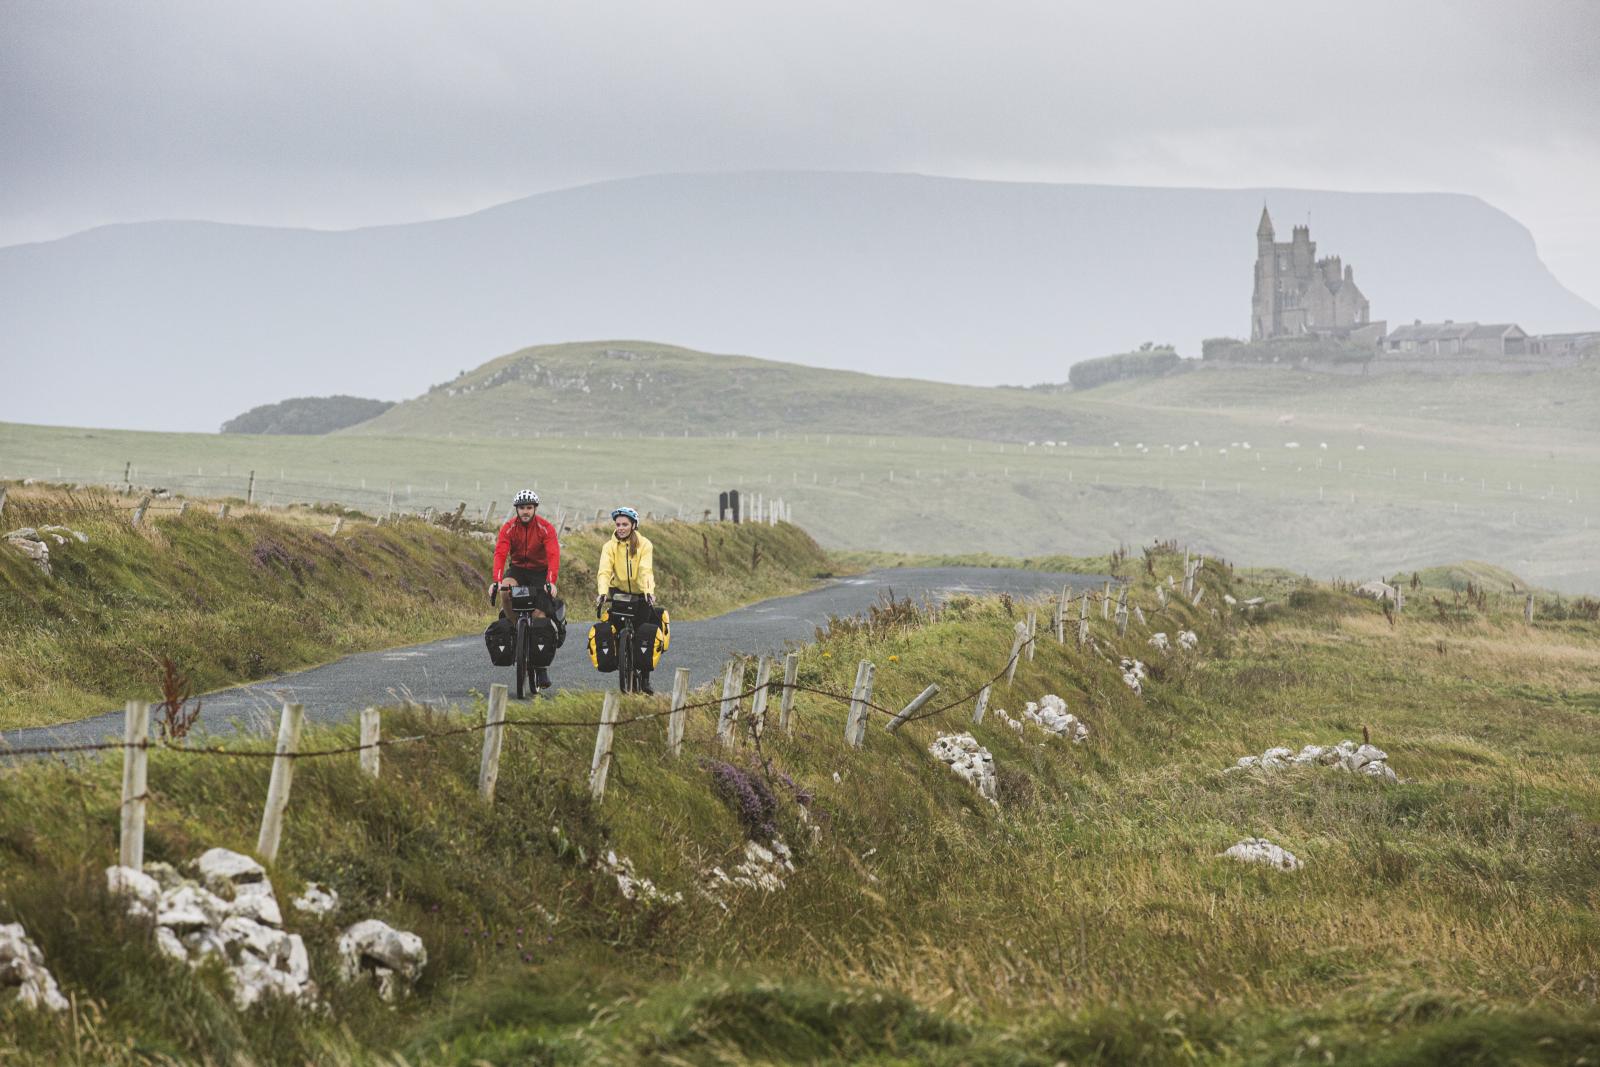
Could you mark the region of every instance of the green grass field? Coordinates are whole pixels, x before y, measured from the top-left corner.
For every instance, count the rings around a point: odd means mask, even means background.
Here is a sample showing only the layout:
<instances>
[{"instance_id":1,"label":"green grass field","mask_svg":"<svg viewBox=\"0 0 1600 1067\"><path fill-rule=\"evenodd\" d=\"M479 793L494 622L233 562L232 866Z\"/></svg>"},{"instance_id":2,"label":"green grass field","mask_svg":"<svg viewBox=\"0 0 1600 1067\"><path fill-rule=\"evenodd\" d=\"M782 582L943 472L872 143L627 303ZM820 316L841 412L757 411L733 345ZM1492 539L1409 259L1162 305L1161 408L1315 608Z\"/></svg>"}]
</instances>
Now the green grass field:
<instances>
[{"instance_id":1,"label":"green grass field","mask_svg":"<svg viewBox=\"0 0 1600 1067\"><path fill-rule=\"evenodd\" d=\"M0 1003L0 1059L7 1063L820 1064L1577 1064L1600 1059L1600 838L1592 831L1600 814L1600 622L1553 606L1525 626L1509 592L1473 606L1445 585L1417 589L1393 624L1371 603L1280 571L1256 574L1208 562L1202 606L1155 607L1154 583L1181 572L1181 557L1165 551L1126 565L1152 629L1198 631L1197 652L1156 653L1136 622L1124 638L1092 612L1093 650L1046 640L993 695L984 724L972 727L970 700L888 735L876 715L860 752L843 745L844 707L808 691L797 696L797 730L720 746L710 709L691 717L683 758L668 758L656 720L620 728L606 797L597 805L586 788L592 729L527 726L509 731L495 807L477 799L478 734L386 749L381 780L363 779L352 755L300 763L274 883L285 900L310 878L334 884L348 902L335 921L289 920L305 936L330 1009L324 1016L278 1007L235 1013L219 973L170 963L106 896L101 869L116 856L118 760L0 769L0 922L23 921L76 1008L44 1018ZM1003 663L1022 604L958 599L940 613L880 611L871 627L841 624L800 652L802 685L846 690L862 656L878 664L875 700L895 709L932 680L943 699L968 695ZM182 863L212 844L249 850L267 786L264 760L152 754L148 858ZM431 959L415 995L395 1009L331 978L338 930L372 914L422 935ZM1365 728L1403 780L1394 785L1325 768L1224 775L1241 754L1361 737ZM795 850L796 868L782 891L740 890L720 905L699 892L706 867L735 863L747 836L767 818ZM926 752L937 733L966 729L994 754L1000 803L993 809ZM1092 731L1083 745L1001 722L1044 693L1058 693ZM594 859L613 848L679 902L626 901ZM1231 863L1216 854L1257 834L1288 848L1307 864L1292 874ZM478 720L482 706L452 716L388 711L386 735L414 735ZM570 694L524 712L556 723L593 717L599 696ZM714 784L736 772L771 792L772 804L742 805ZM1136 655L1151 666L1142 697L1122 684L1116 657ZM1227 608L1224 594L1270 602L1251 617ZM343 730L313 735L316 743L351 740ZM625 717L660 705L629 700Z\"/></svg>"},{"instance_id":2,"label":"green grass field","mask_svg":"<svg viewBox=\"0 0 1600 1067\"><path fill-rule=\"evenodd\" d=\"M1119 444L1046 446L1042 432L1034 445L930 438L768 434L755 438L589 436L521 441L371 436L285 437L167 434L0 425L0 473L10 476L119 483L130 460L136 483L243 499L249 470L256 470L256 498L273 504L334 499L378 515L387 509L391 483L397 509L505 506L515 488L533 483L546 499L546 514L589 515L625 501L660 514L699 517L726 487L787 500L795 520L828 548L942 554L986 552L1019 557L1099 554L1111 543L1139 544L1183 530L1198 545L1252 563L1276 563L1315 575L1365 578L1471 557L1506 567L1535 582L1570 592L1600 591L1600 445L1566 431L1563 449L1502 444L1493 435L1475 443L1377 431L1264 425L1222 412L1140 410L1140 420L1162 422L1159 432L1113 438Z\"/></svg>"}]
</instances>

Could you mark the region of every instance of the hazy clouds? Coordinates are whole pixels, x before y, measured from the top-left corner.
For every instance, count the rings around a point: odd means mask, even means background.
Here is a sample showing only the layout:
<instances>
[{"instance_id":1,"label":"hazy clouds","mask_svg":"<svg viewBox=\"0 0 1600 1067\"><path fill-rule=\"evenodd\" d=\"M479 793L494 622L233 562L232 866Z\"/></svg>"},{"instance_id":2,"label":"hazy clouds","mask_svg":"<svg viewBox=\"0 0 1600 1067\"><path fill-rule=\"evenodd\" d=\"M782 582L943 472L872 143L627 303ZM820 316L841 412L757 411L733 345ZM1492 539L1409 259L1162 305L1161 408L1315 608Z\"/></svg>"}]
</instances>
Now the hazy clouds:
<instances>
[{"instance_id":1,"label":"hazy clouds","mask_svg":"<svg viewBox=\"0 0 1600 1067\"><path fill-rule=\"evenodd\" d=\"M1600 35L1596 2L1347 3L1328 7L1255 3L750 4L730 2L428 5L410 2L241 4L0 2L0 243L47 238L108 221L179 217L338 228L459 213L540 190L633 173L779 168L916 171L977 177L1158 184L1462 191L1482 196L1528 223L1554 271L1589 300L1600 301Z\"/></svg>"}]
</instances>

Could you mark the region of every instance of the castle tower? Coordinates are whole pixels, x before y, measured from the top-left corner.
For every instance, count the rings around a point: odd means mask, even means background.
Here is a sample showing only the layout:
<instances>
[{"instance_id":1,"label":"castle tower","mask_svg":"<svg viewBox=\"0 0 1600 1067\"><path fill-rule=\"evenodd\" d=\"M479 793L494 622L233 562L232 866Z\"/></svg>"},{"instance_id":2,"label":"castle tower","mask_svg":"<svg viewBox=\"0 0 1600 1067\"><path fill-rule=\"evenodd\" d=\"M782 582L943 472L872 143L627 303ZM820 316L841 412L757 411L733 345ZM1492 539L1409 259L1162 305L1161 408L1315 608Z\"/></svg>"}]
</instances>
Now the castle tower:
<instances>
[{"instance_id":1,"label":"castle tower","mask_svg":"<svg viewBox=\"0 0 1600 1067\"><path fill-rule=\"evenodd\" d=\"M1275 231L1267 208L1264 203L1257 232L1258 254L1256 263L1252 307L1251 340L1259 340L1276 335L1279 331L1278 293L1280 289L1275 241Z\"/></svg>"}]
</instances>

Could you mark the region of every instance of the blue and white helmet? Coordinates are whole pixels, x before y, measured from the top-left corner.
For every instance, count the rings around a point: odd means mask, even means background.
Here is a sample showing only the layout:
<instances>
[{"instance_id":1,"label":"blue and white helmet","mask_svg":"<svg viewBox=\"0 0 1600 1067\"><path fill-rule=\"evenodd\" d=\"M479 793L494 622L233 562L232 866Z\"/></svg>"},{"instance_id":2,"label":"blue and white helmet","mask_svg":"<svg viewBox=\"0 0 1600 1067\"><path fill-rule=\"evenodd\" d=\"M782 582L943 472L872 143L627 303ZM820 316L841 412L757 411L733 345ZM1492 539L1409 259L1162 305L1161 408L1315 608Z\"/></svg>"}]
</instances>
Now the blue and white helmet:
<instances>
[{"instance_id":1,"label":"blue and white helmet","mask_svg":"<svg viewBox=\"0 0 1600 1067\"><path fill-rule=\"evenodd\" d=\"M540 498L536 492L530 489L523 489L516 494L513 500L513 506L531 505L538 506L540 502Z\"/></svg>"},{"instance_id":2,"label":"blue and white helmet","mask_svg":"<svg viewBox=\"0 0 1600 1067\"><path fill-rule=\"evenodd\" d=\"M620 516L626 516L636 527L639 522L639 516L637 511L630 507L618 507L611 512L611 517L613 521Z\"/></svg>"}]
</instances>

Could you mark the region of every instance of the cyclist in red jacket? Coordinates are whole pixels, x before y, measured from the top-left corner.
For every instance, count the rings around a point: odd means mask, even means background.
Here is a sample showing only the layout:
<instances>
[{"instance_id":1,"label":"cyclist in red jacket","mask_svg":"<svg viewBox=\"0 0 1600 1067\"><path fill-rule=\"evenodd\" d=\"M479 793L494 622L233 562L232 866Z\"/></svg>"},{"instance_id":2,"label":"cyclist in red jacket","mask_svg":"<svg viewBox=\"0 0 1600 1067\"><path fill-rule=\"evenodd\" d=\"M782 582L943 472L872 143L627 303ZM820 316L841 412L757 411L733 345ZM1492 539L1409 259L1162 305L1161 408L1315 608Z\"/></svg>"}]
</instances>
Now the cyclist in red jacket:
<instances>
[{"instance_id":1,"label":"cyclist in red jacket","mask_svg":"<svg viewBox=\"0 0 1600 1067\"><path fill-rule=\"evenodd\" d=\"M495 549L492 591L497 585L504 593L503 603L509 606L509 590L518 585L545 589L551 597L556 597L560 554L558 534L553 525L536 514L540 499L535 491L525 489L517 493L513 501L515 515L500 528ZM545 668L537 668L536 687L548 688L551 682ZM502 617L508 617L508 611L502 610Z\"/></svg>"},{"instance_id":2,"label":"cyclist in red jacket","mask_svg":"<svg viewBox=\"0 0 1600 1067\"><path fill-rule=\"evenodd\" d=\"M540 497L535 492L526 489L517 493L513 501L516 514L503 525L499 532L494 555L494 581L504 590L517 585L546 588L552 596L558 595L556 585L559 569L559 539L553 524L536 515Z\"/></svg>"}]
</instances>

